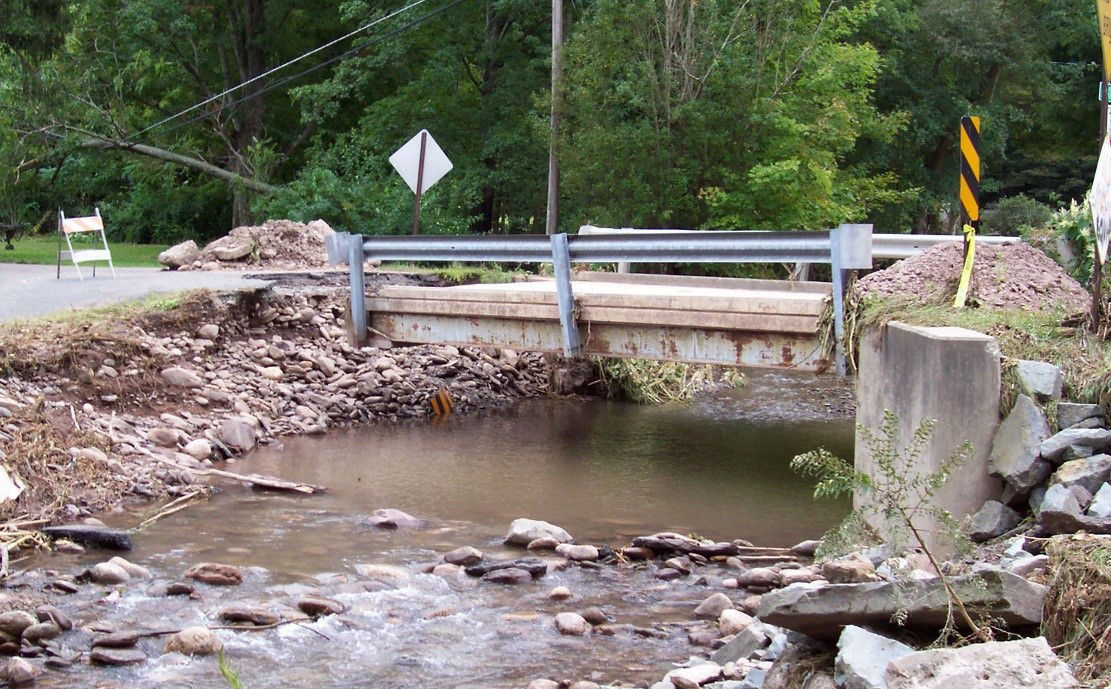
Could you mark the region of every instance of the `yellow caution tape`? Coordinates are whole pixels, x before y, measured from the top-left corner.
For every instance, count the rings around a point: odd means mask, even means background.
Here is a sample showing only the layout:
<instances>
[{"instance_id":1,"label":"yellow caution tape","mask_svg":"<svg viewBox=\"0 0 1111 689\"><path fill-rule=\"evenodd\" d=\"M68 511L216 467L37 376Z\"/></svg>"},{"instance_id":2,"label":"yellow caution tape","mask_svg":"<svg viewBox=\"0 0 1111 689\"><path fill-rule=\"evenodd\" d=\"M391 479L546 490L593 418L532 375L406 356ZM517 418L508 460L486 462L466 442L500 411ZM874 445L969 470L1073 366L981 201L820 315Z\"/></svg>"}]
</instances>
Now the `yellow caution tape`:
<instances>
[{"instance_id":1,"label":"yellow caution tape","mask_svg":"<svg viewBox=\"0 0 1111 689\"><path fill-rule=\"evenodd\" d=\"M975 242L976 232L973 226L966 224L963 229L967 244L967 249L963 269L961 274L957 292L954 301L954 308L964 308L970 284L975 253Z\"/></svg>"}]
</instances>

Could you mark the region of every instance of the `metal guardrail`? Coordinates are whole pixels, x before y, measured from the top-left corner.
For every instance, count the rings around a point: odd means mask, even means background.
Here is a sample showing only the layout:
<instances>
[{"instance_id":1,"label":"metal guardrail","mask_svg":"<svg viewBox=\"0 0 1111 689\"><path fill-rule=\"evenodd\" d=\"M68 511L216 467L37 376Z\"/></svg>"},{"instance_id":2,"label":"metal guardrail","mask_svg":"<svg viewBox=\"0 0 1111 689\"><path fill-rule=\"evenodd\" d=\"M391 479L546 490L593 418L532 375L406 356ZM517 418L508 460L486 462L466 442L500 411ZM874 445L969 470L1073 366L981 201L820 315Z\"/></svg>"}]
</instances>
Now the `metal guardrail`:
<instances>
[{"instance_id":1,"label":"metal guardrail","mask_svg":"<svg viewBox=\"0 0 1111 689\"><path fill-rule=\"evenodd\" d=\"M572 356L581 351L581 342L575 321L570 263L632 262L681 263L803 262L832 264L833 298L838 374L845 375L843 346L845 273L849 270L872 267L872 225L844 225L828 231L800 232L702 232L667 231L597 236L584 235L434 236L365 236L336 233L327 239L330 263L348 262L350 267L352 328L355 341L364 342L367 336L364 261L368 259L418 261L510 262L553 262L565 355Z\"/></svg>"},{"instance_id":2,"label":"metal guardrail","mask_svg":"<svg viewBox=\"0 0 1111 689\"><path fill-rule=\"evenodd\" d=\"M955 243L963 243L964 235L926 235L904 234L873 234L873 258L890 259L902 259L911 257L940 244ZM1022 239L1017 237L987 236L976 234L976 244L1003 245L1021 243Z\"/></svg>"},{"instance_id":3,"label":"metal guardrail","mask_svg":"<svg viewBox=\"0 0 1111 689\"><path fill-rule=\"evenodd\" d=\"M901 259L908 258L940 244L963 242L963 235L933 235L882 233L872 233L871 255L873 259ZM622 228L609 228L586 225L579 228L579 235L602 236L627 235L636 236L681 232L686 233L701 233L706 232L701 230L681 230ZM1023 240L1018 237L1007 237L978 235L976 241L981 244L1000 245L1019 243ZM629 263L619 261L618 272L629 272Z\"/></svg>"}]
</instances>

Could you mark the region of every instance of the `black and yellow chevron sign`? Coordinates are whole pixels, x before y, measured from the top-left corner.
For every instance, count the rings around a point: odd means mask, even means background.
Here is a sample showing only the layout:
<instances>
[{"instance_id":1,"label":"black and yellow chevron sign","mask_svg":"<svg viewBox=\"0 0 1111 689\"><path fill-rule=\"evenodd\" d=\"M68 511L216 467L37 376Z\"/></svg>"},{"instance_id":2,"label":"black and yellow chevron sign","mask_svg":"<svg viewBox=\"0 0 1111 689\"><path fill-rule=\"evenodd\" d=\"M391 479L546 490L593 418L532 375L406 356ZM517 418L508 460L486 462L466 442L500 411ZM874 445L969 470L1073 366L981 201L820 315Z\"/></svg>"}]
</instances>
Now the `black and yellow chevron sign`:
<instances>
[{"instance_id":1,"label":"black and yellow chevron sign","mask_svg":"<svg viewBox=\"0 0 1111 689\"><path fill-rule=\"evenodd\" d=\"M434 414L439 417L444 417L449 416L454 408L454 402L450 394L446 388L441 388L435 395L430 398L430 403Z\"/></svg>"},{"instance_id":2,"label":"black and yellow chevron sign","mask_svg":"<svg viewBox=\"0 0 1111 689\"><path fill-rule=\"evenodd\" d=\"M980 133L981 129L981 121L979 116L966 116L961 118L960 129L960 150L961 154L960 173L960 188L959 195L962 208L966 221L976 227L980 219L980 184L982 171Z\"/></svg>"}]
</instances>

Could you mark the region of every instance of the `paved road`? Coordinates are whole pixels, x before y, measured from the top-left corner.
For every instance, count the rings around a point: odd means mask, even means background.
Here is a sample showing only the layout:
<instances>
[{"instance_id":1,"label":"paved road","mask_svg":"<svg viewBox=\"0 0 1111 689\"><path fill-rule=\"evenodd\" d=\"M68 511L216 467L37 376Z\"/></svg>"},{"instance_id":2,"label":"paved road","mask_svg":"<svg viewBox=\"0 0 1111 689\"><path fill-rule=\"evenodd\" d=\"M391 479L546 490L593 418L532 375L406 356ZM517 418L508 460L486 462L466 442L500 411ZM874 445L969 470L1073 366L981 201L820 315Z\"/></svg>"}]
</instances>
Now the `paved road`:
<instances>
[{"instance_id":1,"label":"paved road","mask_svg":"<svg viewBox=\"0 0 1111 689\"><path fill-rule=\"evenodd\" d=\"M109 271L98 268L96 278L91 278L91 268L83 267L84 281L79 280L73 266L63 267L61 280L56 279L56 266L0 264L0 321L42 315L74 308L84 308L134 300L158 293L169 293L198 288L223 289L244 289L267 286L266 281L245 279L242 274L229 272L171 272L153 268L116 268L117 279L113 280Z\"/></svg>"}]
</instances>

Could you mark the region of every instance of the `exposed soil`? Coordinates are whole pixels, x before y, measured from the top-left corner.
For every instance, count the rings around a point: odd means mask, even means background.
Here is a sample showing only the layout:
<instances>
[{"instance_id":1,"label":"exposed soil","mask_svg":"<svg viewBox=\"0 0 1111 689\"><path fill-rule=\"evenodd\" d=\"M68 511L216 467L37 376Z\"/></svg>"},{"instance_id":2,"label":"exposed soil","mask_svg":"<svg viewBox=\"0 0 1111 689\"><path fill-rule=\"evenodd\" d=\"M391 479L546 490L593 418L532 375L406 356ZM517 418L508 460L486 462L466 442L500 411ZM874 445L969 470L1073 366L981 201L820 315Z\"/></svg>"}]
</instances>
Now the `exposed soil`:
<instances>
[{"instance_id":1,"label":"exposed soil","mask_svg":"<svg viewBox=\"0 0 1111 689\"><path fill-rule=\"evenodd\" d=\"M977 245L969 297L970 304L994 308L1044 311L1058 309L1070 314L1083 311L1087 306L1089 297L1085 289L1055 262L1039 250L1026 244L1019 243L1000 246ZM899 261L887 269L874 272L856 282L857 295L916 297L928 301L951 299L955 293L963 263L963 248L959 243L936 246L916 256Z\"/></svg>"}]
</instances>

